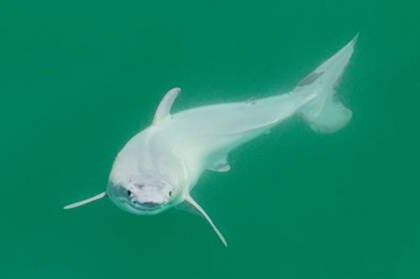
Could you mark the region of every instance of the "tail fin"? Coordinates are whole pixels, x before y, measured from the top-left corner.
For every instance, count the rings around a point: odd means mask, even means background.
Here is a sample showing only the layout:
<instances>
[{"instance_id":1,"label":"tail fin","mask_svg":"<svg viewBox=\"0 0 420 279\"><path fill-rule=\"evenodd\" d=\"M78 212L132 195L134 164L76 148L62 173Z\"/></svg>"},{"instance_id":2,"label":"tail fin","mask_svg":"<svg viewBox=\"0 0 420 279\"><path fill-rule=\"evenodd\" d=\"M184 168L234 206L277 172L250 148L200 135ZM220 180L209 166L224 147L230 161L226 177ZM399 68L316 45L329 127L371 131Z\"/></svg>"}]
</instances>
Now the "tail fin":
<instances>
[{"instance_id":1,"label":"tail fin","mask_svg":"<svg viewBox=\"0 0 420 279\"><path fill-rule=\"evenodd\" d=\"M351 41L333 56L326 61L310 74L301 81L299 83L294 91L297 94L303 95L316 94L314 98L300 109L300 115L310 126L315 131L325 133L332 133L339 130L349 123L352 117L352 111L344 106L335 96L335 88L338 84L343 73L353 53L355 45L357 41L358 35L356 35Z\"/></svg>"}]
</instances>

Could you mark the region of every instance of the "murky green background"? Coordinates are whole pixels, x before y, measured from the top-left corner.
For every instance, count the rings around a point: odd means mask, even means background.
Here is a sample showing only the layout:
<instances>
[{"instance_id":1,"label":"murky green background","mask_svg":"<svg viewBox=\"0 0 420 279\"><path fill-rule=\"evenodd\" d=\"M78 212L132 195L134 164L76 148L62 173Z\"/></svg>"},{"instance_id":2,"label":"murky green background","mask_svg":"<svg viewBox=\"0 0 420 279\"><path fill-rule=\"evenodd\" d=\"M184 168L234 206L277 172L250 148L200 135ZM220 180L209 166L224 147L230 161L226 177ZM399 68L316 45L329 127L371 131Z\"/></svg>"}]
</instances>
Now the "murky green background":
<instances>
[{"instance_id":1,"label":"murky green background","mask_svg":"<svg viewBox=\"0 0 420 279\"><path fill-rule=\"evenodd\" d=\"M420 6L413 1L309 1L153 1L31 1L1 0L0 5L0 175L0 278L284 278L337 279L386 278L417 279L420 275L420 192L419 173L420 29ZM104 189L113 158L131 136L149 124L157 104L166 90L177 85L183 88L183 93L177 101L175 110L206 104L265 96L292 89L297 82L354 36L357 32L361 33L357 48L340 86L340 96L354 112L354 119L348 127L334 135L316 135L297 118L287 122L272 133L241 148L231 156L232 172L225 174L205 173L194 193L227 237L231 247L224 248L205 222L197 216L175 209L154 217L139 217L120 211L107 200L70 212L61 211L62 205L96 194Z\"/></svg>"}]
</instances>

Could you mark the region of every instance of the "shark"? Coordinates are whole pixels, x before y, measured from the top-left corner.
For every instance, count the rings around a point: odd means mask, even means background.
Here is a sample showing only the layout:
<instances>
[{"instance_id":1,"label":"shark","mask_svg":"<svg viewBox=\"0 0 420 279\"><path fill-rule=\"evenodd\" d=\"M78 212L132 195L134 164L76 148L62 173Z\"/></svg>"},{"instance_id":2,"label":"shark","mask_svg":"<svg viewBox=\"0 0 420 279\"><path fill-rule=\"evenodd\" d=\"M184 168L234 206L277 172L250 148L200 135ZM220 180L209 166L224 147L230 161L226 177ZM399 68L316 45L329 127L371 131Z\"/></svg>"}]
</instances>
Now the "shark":
<instances>
[{"instance_id":1,"label":"shark","mask_svg":"<svg viewBox=\"0 0 420 279\"><path fill-rule=\"evenodd\" d=\"M232 169L229 160L229 154L238 147L266 133L291 117L300 117L317 133L332 133L340 130L350 122L353 113L339 99L336 93L339 82L353 54L358 34L352 40L305 77L289 92L258 99L201 106L174 113L170 111L182 89L176 88L169 90L164 96L157 108L152 123L129 140L116 157L111 170L107 187L105 191L91 198L68 205L64 209L73 209L107 197L118 207L130 213L140 215L155 215L175 206L186 204L207 221L223 244L227 247L227 241L208 214L192 196L192 191L197 184L201 175L207 170L218 172L228 172Z\"/></svg>"}]
</instances>

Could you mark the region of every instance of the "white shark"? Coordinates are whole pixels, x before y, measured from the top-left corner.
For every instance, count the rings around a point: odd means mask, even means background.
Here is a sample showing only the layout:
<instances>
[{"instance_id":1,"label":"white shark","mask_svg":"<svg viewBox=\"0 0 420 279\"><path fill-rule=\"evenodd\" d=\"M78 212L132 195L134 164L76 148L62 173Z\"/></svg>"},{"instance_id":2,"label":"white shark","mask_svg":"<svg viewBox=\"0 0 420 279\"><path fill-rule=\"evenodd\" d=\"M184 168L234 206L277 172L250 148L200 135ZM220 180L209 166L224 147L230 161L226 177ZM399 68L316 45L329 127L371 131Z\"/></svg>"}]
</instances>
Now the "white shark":
<instances>
[{"instance_id":1,"label":"white shark","mask_svg":"<svg viewBox=\"0 0 420 279\"><path fill-rule=\"evenodd\" d=\"M171 114L171 107L181 90L177 88L170 90L164 97L158 107L151 125L133 137L117 155L109 179L109 184L106 191L92 198L66 206L65 209L72 209L108 196L120 208L134 214L145 215L156 214L182 203L188 204L206 219L225 246L228 246L226 240L202 207L192 198L191 192L204 170L220 172L229 172L228 154L235 148L261 135L292 116L298 116L304 119L314 131L325 133L330 133L340 130L350 121L353 113L337 99L335 89L352 55L357 38L357 36L345 46L306 77L289 93L251 101L218 104L199 107Z\"/></svg>"}]
</instances>

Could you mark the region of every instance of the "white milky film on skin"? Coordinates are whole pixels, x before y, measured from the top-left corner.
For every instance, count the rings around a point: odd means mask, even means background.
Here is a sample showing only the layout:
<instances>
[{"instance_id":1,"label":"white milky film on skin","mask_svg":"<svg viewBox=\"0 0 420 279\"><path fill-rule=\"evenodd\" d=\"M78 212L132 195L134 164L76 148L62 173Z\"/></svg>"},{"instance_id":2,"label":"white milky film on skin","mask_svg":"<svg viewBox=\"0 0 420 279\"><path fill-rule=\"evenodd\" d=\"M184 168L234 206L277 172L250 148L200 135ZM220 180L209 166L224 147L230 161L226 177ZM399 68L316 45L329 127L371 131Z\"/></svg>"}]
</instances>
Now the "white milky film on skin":
<instances>
[{"instance_id":1,"label":"white milky film on skin","mask_svg":"<svg viewBox=\"0 0 420 279\"><path fill-rule=\"evenodd\" d=\"M207 220L222 242L227 245L226 240L202 207L192 198L191 193L202 173L207 170L218 172L227 172L231 169L228 158L230 151L259 136L293 116L301 117L315 132L330 133L338 131L350 121L353 113L341 103L336 94L336 87L352 55L357 38L355 38L298 83L296 87L288 93L250 101L218 104L198 107L171 114L171 108L180 93L180 88L171 89L164 97L157 110L152 124L133 137L124 147L116 158L109 179L107 191L92 198L65 207L65 209L75 208L108 196L119 208L134 214L145 215L153 215L185 202Z\"/></svg>"}]
</instances>

